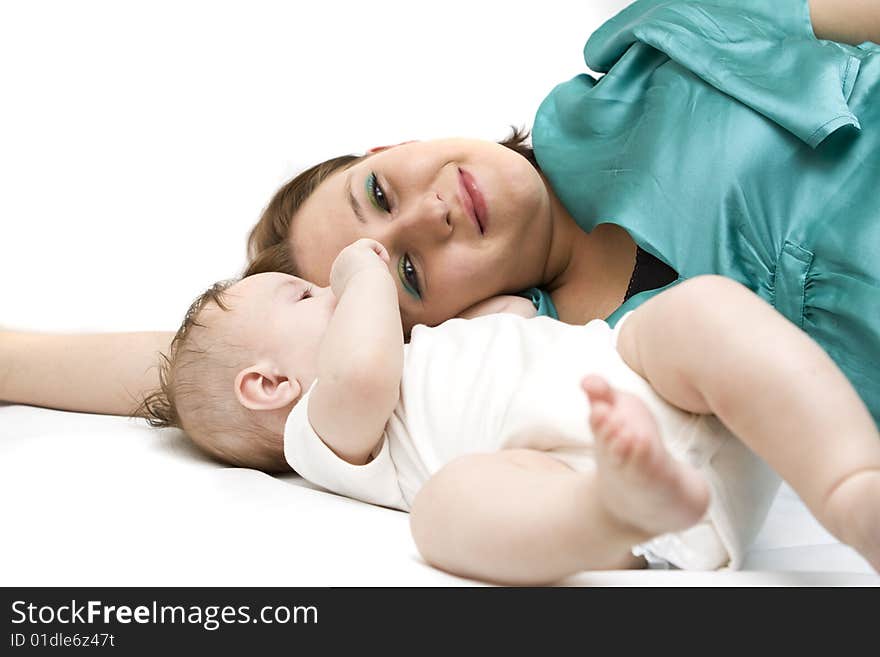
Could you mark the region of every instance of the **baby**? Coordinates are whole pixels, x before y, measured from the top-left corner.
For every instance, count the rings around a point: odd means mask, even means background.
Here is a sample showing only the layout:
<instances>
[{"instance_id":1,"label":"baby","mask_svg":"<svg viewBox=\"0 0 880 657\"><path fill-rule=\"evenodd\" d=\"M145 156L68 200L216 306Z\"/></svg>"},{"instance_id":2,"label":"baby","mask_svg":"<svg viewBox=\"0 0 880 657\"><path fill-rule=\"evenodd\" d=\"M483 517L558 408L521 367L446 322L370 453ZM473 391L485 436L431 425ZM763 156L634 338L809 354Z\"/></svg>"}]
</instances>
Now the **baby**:
<instances>
[{"instance_id":1,"label":"baby","mask_svg":"<svg viewBox=\"0 0 880 657\"><path fill-rule=\"evenodd\" d=\"M546 583L582 570L639 567L656 558L684 568L737 567L767 512L781 474L834 536L857 549L880 570L880 436L864 404L831 360L807 337L744 287L716 276L693 279L664 292L623 318L613 330L602 320L576 327L535 315L530 302L513 296L490 300L437 327L416 326L405 346L396 285L384 247L371 240L360 240L342 251L333 265L329 289L280 273L254 275L230 286L216 285L192 305L161 370L161 388L142 405L154 426L181 426L200 447L229 463L271 471L293 468L307 479L330 490L368 502L411 511L411 526L417 547L429 563L456 574L510 584ZM711 309L698 300L716 298Z\"/></svg>"}]
</instances>

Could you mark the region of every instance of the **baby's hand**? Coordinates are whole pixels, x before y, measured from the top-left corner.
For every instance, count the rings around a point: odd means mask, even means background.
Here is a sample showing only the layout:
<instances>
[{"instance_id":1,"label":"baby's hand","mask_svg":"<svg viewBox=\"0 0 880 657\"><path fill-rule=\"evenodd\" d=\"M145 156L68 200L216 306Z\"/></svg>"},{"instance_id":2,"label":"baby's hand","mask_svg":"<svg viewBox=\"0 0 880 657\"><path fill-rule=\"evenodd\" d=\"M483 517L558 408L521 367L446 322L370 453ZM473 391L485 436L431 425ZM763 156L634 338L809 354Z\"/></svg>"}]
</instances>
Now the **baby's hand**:
<instances>
[{"instance_id":1,"label":"baby's hand","mask_svg":"<svg viewBox=\"0 0 880 657\"><path fill-rule=\"evenodd\" d=\"M390 261L388 253L384 246L375 240L363 238L344 248L334 261L331 271L330 280L331 289L337 298L341 296L354 276L360 272L375 267L381 267L387 274Z\"/></svg>"}]
</instances>

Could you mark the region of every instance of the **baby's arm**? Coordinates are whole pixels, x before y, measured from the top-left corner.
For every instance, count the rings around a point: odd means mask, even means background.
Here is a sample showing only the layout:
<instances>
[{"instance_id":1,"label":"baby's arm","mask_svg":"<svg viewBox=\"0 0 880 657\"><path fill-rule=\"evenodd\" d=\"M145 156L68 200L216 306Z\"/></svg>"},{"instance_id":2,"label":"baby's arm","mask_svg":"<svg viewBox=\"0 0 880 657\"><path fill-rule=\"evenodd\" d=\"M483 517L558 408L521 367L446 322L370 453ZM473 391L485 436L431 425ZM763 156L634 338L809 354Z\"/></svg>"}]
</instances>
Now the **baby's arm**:
<instances>
[{"instance_id":1,"label":"baby's arm","mask_svg":"<svg viewBox=\"0 0 880 657\"><path fill-rule=\"evenodd\" d=\"M536 316L537 312L532 302L525 298L512 295L501 295L489 298L468 308L459 314L459 318L470 319L490 314L503 313L512 313L527 318L532 318Z\"/></svg>"},{"instance_id":2,"label":"baby's arm","mask_svg":"<svg viewBox=\"0 0 880 657\"><path fill-rule=\"evenodd\" d=\"M361 465L368 462L371 453L382 436L385 425L398 401L403 364L403 338L396 286L387 266L387 253L377 241L363 239L344 249L336 259L331 274L331 285L338 302L321 344L317 367L317 382L309 400L308 415L311 425L324 442L339 456L352 464Z\"/></svg>"},{"instance_id":3,"label":"baby's arm","mask_svg":"<svg viewBox=\"0 0 880 657\"><path fill-rule=\"evenodd\" d=\"M841 371L817 344L758 297L734 281L706 275L686 282L660 294L637 309L622 327L617 345L623 358L632 369L646 378L658 393L673 404L695 413L712 413L791 484L820 522L841 540L864 549L864 539L853 535L852 517L844 521L849 503L873 505L852 491L876 490L880 466L880 436L869 412Z\"/></svg>"}]
</instances>

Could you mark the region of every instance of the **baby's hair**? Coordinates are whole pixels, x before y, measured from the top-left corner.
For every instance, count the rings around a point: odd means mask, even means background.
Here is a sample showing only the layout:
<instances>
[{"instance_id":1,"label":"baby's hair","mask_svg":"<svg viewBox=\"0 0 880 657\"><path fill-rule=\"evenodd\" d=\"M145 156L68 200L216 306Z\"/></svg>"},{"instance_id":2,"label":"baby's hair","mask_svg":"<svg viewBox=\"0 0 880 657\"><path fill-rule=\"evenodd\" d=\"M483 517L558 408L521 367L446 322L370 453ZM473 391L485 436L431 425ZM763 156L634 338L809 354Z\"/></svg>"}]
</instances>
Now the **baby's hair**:
<instances>
[{"instance_id":1,"label":"baby's hair","mask_svg":"<svg viewBox=\"0 0 880 657\"><path fill-rule=\"evenodd\" d=\"M212 302L225 311L229 309L224 300L224 292L237 281L231 279L216 283L197 297L190 306L181 325L173 338L167 355L160 352L159 381L159 388L148 394L135 412L136 416L145 417L150 426L160 428L182 428L176 404L176 391L173 385L173 365L179 352L185 345L194 326L205 327L197 321L199 316L206 303Z\"/></svg>"},{"instance_id":2,"label":"baby's hair","mask_svg":"<svg viewBox=\"0 0 880 657\"><path fill-rule=\"evenodd\" d=\"M197 329L212 330L201 318L207 305L214 304L223 312L230 311L226 291L241 279L231 279L215 283L193 301L173 339L167 354L159 353L159 388L147 394L132 415L145 418L150 426L160 428L172 427L182 429L196 445L213 457L236 466L257 468L268 472L290 471L283 456L282 439L256 423L253 412L243 407L232 398L232 381L234 377L236 352L242 352L242 347L215 338L198 340Z\"/></svg>"}]
</instances>

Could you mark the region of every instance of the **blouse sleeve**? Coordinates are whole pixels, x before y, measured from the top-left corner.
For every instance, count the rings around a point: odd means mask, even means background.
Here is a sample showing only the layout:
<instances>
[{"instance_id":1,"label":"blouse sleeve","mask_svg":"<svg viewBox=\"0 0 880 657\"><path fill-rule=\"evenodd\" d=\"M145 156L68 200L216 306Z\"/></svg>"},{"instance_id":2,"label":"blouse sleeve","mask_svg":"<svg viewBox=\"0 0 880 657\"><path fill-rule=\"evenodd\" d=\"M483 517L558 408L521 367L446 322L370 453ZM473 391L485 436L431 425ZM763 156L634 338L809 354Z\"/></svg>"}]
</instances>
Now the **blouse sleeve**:
<instances>
[{"instance_id":1,"label":"blouse sleeve","mask_svg":"<svg viewBox=\"0 0 880 657\"><path fill-rule=\"evenodd\" d=\"M584 49L586 64L596 72L609 72L617 61L634 43L642 43L656 49L712 86L770 119L814 148L842 125L860 129L859 121L847 103L861 64L857 48L814 38L807 0L694 0L688 1L638 0L601 26L590 38Z\"/></svg>"}]
</instances>

